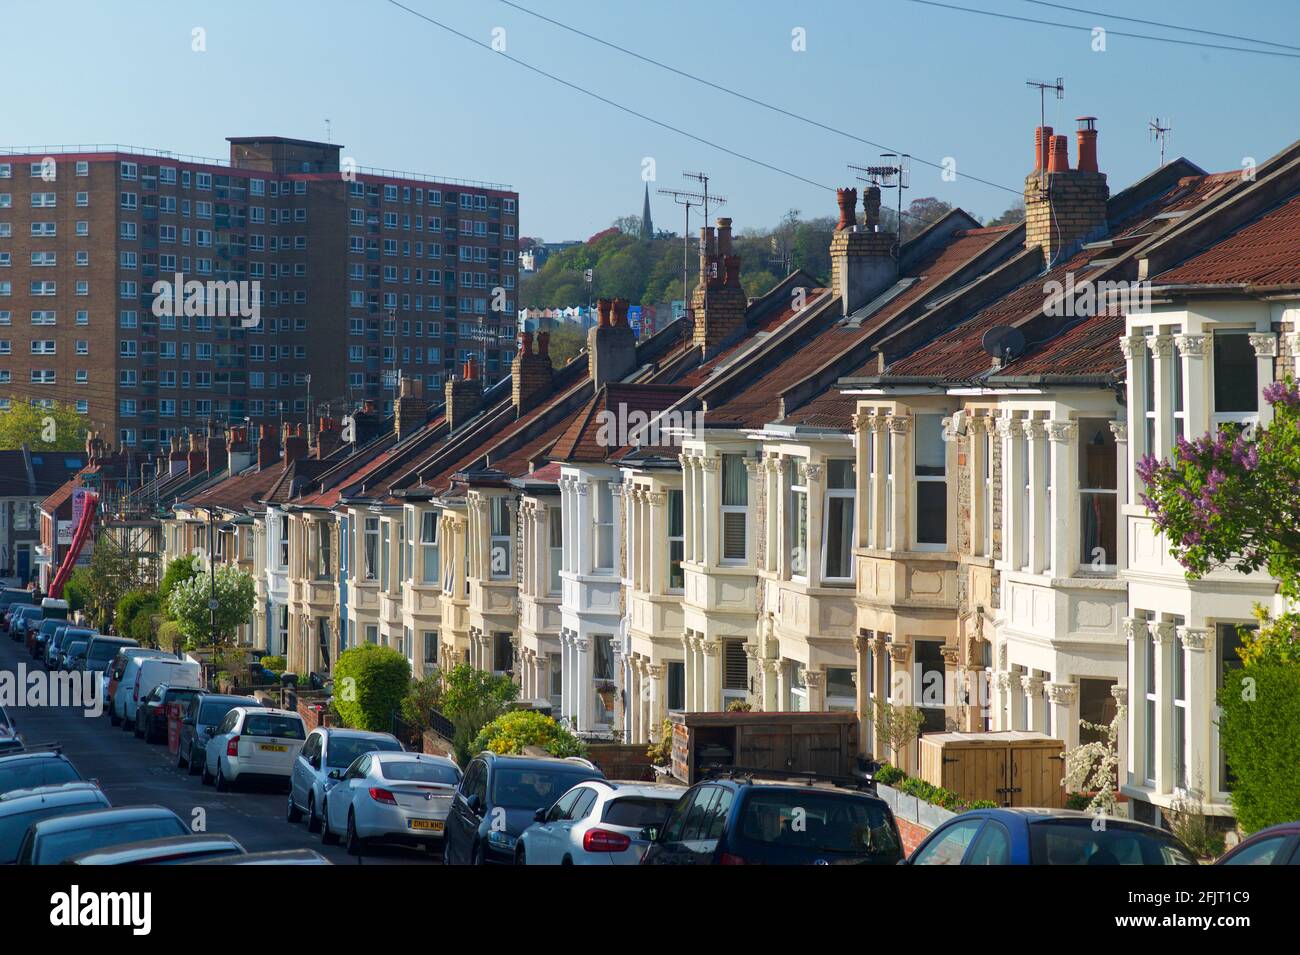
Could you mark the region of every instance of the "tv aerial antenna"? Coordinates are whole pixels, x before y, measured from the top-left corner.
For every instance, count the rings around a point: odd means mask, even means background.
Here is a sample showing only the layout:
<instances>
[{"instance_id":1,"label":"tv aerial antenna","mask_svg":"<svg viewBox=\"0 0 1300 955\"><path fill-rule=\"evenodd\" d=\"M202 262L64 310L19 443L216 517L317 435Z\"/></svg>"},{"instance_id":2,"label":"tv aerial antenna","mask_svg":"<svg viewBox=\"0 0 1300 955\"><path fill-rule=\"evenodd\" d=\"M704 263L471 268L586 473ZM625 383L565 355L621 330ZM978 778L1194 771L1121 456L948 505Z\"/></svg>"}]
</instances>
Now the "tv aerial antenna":
<instances>
[{"instance_id":1,"label":"tv aerial antenna","mask_svg":"<svg viewBox=\"0 0 1300 955\"><path fill-rule=\"evenodd\" d=\"M1038 90L1040 97L1040 128L1045 127L1045 103L1048 90L1055 91L1055 97L1058 101L1064 98L1065 89L1063 77L1057 77L1055 82L1032 80L1026 80L1026 86ZM1046 162L1040 162L1040 183L1045 183L1046 171Z\"/></svg>"},{"instance_id":2,"label":"tv aerial antenna","mask_svg":"<svg viewBox=\"0 0 1300 955\"><path fill-rule=\"evenodd\" d=\"M901 247L902 231L902 205L903 191L910 188L910 162L911 158L909 154L888 152L880 154L881 163L867 166L848 164L847 168L862 175L855 176L858 180L879 188L897 190L896 210L897 218L898 243Z\"/></svg>"},{"instance_id":3,"label":"tv aerial antenna","mask_svg":"<svg viewBox=\"0 0 1300 955\"><path fill-rule=\"evenodd\" d=\"M1167 118L1162 121L1158 116L1149 122L1148 127L1150 138L1159 142L1160 156L1160 167L1165 166L1165 149L1167 141L1173 129L1171 120Z\"/></svg>"},{"instance_id":4,"label":"tv aerial antenna","mask_svg":"<svg viewBox=\"0 0 1300 955\"><path fill-rule=\"evenodd\" d=\"M688 289L689 273L690 211L692 207L702 207L705 212L705 220L707 224L707 209L710 202L716 205L724 205L728 201L722 196L709 196L705 193L660 188L656 190L658 194L671 197L676 203L684 207L685 215L685 223L683 237L683 301L684 309L689 305ZM707 176L705 180L707 187Z\"/></svg>"}]
</instances>

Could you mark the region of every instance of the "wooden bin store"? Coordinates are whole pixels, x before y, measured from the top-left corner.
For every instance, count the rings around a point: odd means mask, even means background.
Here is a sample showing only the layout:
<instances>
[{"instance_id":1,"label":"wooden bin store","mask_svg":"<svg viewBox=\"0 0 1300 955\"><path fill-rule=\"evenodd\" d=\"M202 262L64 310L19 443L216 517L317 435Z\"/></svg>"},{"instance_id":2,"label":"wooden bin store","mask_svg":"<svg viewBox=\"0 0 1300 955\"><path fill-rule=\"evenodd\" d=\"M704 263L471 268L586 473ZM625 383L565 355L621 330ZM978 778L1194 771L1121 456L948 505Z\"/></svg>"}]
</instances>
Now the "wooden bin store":
<instances>
[{"instance_id":1,"label":"wooden bin store","mask_svg":"<svg viewBox=\"0 0 1300 955\"><path fill-rule=\"evenodd\" d=\"M1062 783L1064 771L1063 742L1038 732L1006 731L985 733L952 732L923 735L920 740L921 777L928 783L947 789L968 800L988 800L1003 806L1063 808L1065 792Z\"/></svg>"}]
</instances>

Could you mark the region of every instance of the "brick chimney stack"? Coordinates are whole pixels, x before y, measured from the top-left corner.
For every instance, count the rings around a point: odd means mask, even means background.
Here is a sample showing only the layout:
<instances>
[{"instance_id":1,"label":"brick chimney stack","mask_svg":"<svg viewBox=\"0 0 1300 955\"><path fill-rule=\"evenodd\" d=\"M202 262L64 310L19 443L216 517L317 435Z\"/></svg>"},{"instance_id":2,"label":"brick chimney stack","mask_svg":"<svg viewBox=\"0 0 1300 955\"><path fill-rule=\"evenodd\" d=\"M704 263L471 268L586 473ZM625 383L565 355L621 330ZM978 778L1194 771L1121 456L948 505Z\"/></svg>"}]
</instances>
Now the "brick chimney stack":
<instances>
[{"instance_id":1,"label":"brick chimney stack","mask_svg":"<svg viewBox=\"0 0 1300 955\"><path fill-rule=\"evenodd\" d=\"M258 470L264 470L279 462L279 444L274 426L270 425L261 425L256 452Z\"/></svg>"},{"instance_id":2,"label":"brick chimney stack","mask_svg":"<svg viewBox=\"0 0 1300 955\"><path fill-rule=\"evenodd\" d=\"M534 334L526 331L521 334L521 346L512 363L512 400L517 413L521 414L535 407L551 395L553 381L553 368L549 353L549 332L540 332L536 338L536 351L534 351Z\"/></svg>"},{"instance_id":3,"label":"brick chimney stack","mask_svg":"<svg viewBox=\"0 0 1300 955\"><path fill-rule=\"evenodd\" d=\"M178 435L172 437L171 450L168 456L169 460L169 475L176 475L185 472L187 468L187 456L182 438Z\"/></svg>"},{"instance_id":4,"label":"brick chimney stack","mask_svg":"<svg viewBox=\"0 0 1300 955\"><path fill-rule=\"evenodd\" d=\"M875 186L864 191L863 200L866 224L857 226L855 212L857 189L837 189L837 200L840 210L840 220L832 236L830 251L832 270L831 284L836 296L841 302L842 313L847 316L872 300L897 279L897 260L894 254L895 234L880 231L880 190Z\"/></svg>"},{"instance_id":5,"label":"brick chimney stack","mask_svg":"<svg viewBox=\"0 0 1300 955\"><path fill-rule=\"evenodd\" d=\"M450 431L456 431L482 411L483 399L482 381L479 377L476 357L471 356L464 364L460 375L452 375L445 384L445 413Z\"/></svg>"},{"instance_id":6,"label":"brick chimney stack","mask_svg":"<svg viewBox=\"0 0 1300 955\"><path fill-rule=\"evenodd\" d=\"M699 281L692 294L691 305L694 321L694 345L702 349L706 357L715 353L744 326L747 296L740 282L740 258L732 253L732 218L721 217L716 220L716 237L713 227L701 228L701 263Z\"/></svg>"},{"instance_id":7,"label":"brick chimney stack","mask_svg":"<svg viewBox=\"0 0 1300 955\"><path fill-rule=\"evenodd\" d=\"M228 462L226 440L217 430L210 425L206 440L205 457L206 469L209 474L214 474L225 469Z\"/></svg>"},{"instance_id":8,"label":"brick chimney stack","mask_svg":"<svg viewBox=\"0 0 1300 955\"><path fill-rule=\"evenodd\" d=\"M200 436L196 433L189 433L189 451L187 457L187 469L189 477L195 476L205 471L206 461L206 454Z\"/></svg>"},{"instance_id":9,"label":"brick chimney stack","mask_svg":"<svg viewBox=\"0 0 1300 955\"><path fill-rule=\"evenodd\" d=\"M226 451L230 474L235 475L245 470L253 463L253 455L247 425L231 426L227 433Z\"/></svg>"},{"instance_id":10,"label":"brick chimney stack","mask_svg":"<svg viewBox=\"0 0 1300 955\"><path fill-rule=\"evenodd\" d=\"M1078 119L1078 166L1070 169L1067 136L1053 134L1051 127L1038 127L1035 132L1035 169L1025 178L1026 249L1042 248L1045 266L1050 269L1075 252L1082 244L1104 236L1108 226L1106 209L1109 193L1106 174L1099 172L1097 157L1097 130L1095 117L1085 116Z\"/></svg>"},{"instance_id":11,"label":"brick chimney stack","mask_svg":"<svg viewBox=\"0 0 1300 955\"><path fill-rule=\"evenodd\" d=\"M331 417L319 417L316 441L315 456L319 459L324 459L342 444L341 428L339 422Z\"/></svg>"},{"instance_id":12,"label":"brick chimney stack","mask_svg":"<svg viewBox=\"0 0 1300 955\"><path fill-rule=\"evenodd\" d=\"M284 466L286 470L298 459L306 457L308 452L308 440L306 434L306 426L300 422L296 427L289 424L285 424L284 451Z\"/></svg>"},{"instance_id":13,"label":"brick chimney stack","mask_svg":"<svg viewBox=\"0 0 1300 955\"><path fill-rule=\"evenodd\" d=\"M421 429L426 423L428 404L424 396L424 381L422 376L417 377L403 376L399 381L399 394L394 406L395 429L399 439Z\"/></svg>"},{"instance_id":14,"label":"brick chimney stack","mask_svg":"<svg viewBox=\"0 0 1300 955\"><path fill-rule=\"evenodd\" d=\"M636 339L627 319L629 303L626 299L599 299L598 304L599 324L588 331L588 371L595 391L607 383L622 380L637 367Z\"/></svg>"}]
</instances>

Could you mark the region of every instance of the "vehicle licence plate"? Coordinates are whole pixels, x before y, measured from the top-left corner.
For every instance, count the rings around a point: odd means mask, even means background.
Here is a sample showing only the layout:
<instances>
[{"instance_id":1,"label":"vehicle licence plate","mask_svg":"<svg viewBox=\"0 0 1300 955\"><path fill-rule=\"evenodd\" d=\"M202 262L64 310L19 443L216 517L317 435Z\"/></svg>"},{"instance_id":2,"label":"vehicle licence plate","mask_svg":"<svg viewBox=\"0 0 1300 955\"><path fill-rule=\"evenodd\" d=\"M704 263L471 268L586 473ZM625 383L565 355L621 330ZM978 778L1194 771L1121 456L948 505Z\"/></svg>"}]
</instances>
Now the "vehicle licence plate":
<instances>
[{"instance_id":1,"label":"vehicle licence plate","mask_svg":"<svg viewBox=\"0 0 1300 955\"><path fill-rule=\"evenodd\" d=\"M259 744L259 748L261 751L274 752L287 752L287 746L276 744Z\"/></svg>"},{"instance_id":2,"label":"vehicle licence plate","mask_svg":"<svg viewBox=\"0 0 1300 955\"><path fill-rule=\"evenodd\" d=\"M409 827L414 830L423 830L437 832L443 831L445 823L441 820L412 819L408 821Z\"/></svg>"}]
</instances>

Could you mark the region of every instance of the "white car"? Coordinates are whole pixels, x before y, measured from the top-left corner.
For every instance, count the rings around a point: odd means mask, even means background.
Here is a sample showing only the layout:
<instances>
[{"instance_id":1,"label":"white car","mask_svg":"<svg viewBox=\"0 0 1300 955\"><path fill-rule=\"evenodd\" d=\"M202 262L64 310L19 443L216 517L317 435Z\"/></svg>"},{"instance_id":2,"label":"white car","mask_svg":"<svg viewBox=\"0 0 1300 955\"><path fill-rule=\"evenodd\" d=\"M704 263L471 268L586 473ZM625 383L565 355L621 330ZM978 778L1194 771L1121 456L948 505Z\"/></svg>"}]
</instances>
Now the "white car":
<instances>
[{"instance_id":1,"label":"white car","mask_svg":"<svg viewBox=\"0 0 1300 955\"><path fill-rule=\"evenodd\" d=\"M322 820L320 807L324 804L326 792L336 785L338 777L361 755L375 751L402 752L403 748L399 740L391 734L336 727L318 727L309 734L293 765L287 804L287 818L290 823L297 822L306 812L308 832L320 832Z\"/></svg>"},{"instance_id":2,"label":"white car","mask_svg":"<svg viewBox=\"0 0 1300 955\"><path fill-rule=\"evenodd\" d=\"M288 781L293 764L306 738L305 724L297 712L272 708L239 706L232 709L215 729L206 743L202 777L203 784L215 784L219 791L226 791L239 781L252 778Z\"/></svg>"},{"instance_id":3,"label":"white car","mask_svg":"<svg viewBox=\"0 0 1300 955\"><path fill-rule=\"evenodd\" d=\"M448 758L424 754L396 752L371 752L358 757L345 771L333 770L329 776L339 781L324 794L322 843L332 844L344 837L349 854L359 855L365 842L373 840L426 846L430 852L440 851L447 817L453 797L461 779L461 770Z\"/></svg>"},{"instance_id":4,"label":"white car","mask_svg":"<svg viewBox=\"0 0 1300 955\"><path fill-rule=\"evenodd\" d=\"M649 843L641 836L645 828L661 828L670 811L687 789L680 786L592 779L578 784L561 796L550 808L537 810L536 821L520 835L515 848L516 865L638 865Z\"/></svg>"}]
</instances>

